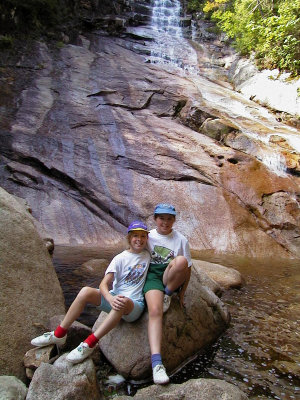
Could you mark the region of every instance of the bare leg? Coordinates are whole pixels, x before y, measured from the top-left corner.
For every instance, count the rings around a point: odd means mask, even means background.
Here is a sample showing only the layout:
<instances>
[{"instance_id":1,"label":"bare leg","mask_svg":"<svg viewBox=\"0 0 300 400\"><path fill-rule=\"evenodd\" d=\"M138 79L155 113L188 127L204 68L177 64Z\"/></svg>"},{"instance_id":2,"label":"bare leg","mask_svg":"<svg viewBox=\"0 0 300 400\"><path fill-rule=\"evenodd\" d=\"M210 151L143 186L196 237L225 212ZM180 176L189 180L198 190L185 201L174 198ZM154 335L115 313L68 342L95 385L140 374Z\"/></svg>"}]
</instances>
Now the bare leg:
<instances>
[{"instance_id":1,"label":"bare leg","mask_svg":"<svg viewBox=\"0 0 300 400\"><path fill-rule=\"evenodd\" d=\"M107 316L100 326L98 327L94 333L94 336L98 337L96 339L100 339L104 336L115 327L117 326L123 315L126 315L130 313L133 309L134 305L132 301L128 297L126 303L126 304L124 309L120 310L116 310L112 309Z\"/></svg>"},{"instance_id":2,"label":"bare leg","mask_svg":"<svg viewBox=\"0 0 300 400\"><path fill-rule=\"evenodd\" d=\"M151 354L161 353L162 331L163 304L163 300L164 294L161 290L150 290L145 294L145 298L147 303L149 316L148 329L148 335L151 352Z\"/></svg>"},{"instance_id":3,"label":"bare leg","mask_svg":"<svg viewBox=\"0 0 300 400\"><path fill-rule=\"evenodd\" d=\"M87 303L93 304L97 306L101 304L101 295L99 290L94 288L88 287L83 287L80 291L71 305L64 318L60 325L63 328L68 329L71 325L80 315L85 307Z\"/></svg>"},{"instance_id":4,"label":"bare leg","mask_svg":"<svg viewBox=\"0 0 300 400\"><path fill-rule=\"evenodd\" d=\"M164 273L163 278L163 282L165 286L167 286L170 291L174 291L180 287L189 277L189 269L187 259L183 256L177 256L170 262Z\"/></svg>"}]
</instances>

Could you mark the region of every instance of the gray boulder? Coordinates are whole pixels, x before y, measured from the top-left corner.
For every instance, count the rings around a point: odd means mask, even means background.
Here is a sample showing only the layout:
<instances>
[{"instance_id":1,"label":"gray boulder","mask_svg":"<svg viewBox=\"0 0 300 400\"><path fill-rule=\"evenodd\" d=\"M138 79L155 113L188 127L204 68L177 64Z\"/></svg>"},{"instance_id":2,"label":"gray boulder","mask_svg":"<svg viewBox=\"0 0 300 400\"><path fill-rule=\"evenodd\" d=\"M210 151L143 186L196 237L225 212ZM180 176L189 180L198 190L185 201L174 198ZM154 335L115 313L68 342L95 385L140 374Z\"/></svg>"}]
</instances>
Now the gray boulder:
<instances>
[{"instance_id":1,"label":"gray boulder","mask_svg":"<svg viewBox=\"0 0 300 400\"><path fill-rule=\"evenodd\" d=\"M74 365L70 364L66 359L66 354L64 354L53 364L42 363L41 365L36 371L30 384L26 400L80 400L84 399L93 400L99 400L101 397L100 393L94 365L92 359L87 359L82 363Z\"/></svg>"},{"instance_id":2,"label":"gray boulder","mask_svg":"<svg viewBox=\"0 0 300 400\"><path fill-rule=\"evenodd\" d=\"M27 388L25 384L17 378L13 376L0 376L0 399L3 400L25 400L27 392Z\"/></svg>"},{"instance_id":3,"label":"gray boulder","mask_svg":"<svg viewBox=\"0 0 300 400\"><path fill-rule=\"evenodd\" d=\"M161 399L162 400L226 400L246 400L249 398L243 392L234 385L218 379L193 379L181 384L172 384L165 386L153 385L140 390L133 398L137 400ZM132 397L126 396L117 396L116 399L121 400L132 399Z\"/></svg>"},{"instance_id":4,"label":"gray boulder","mask_svg":"<svg viewBox=\"0 0 300 400\"><path fill-rule=\"evenodd\" d=\"M193 264L196 269L202 274L200 275L206 275L214 281L218 283L223 289L238 288L242 287L244 283L244 279L240 272L233 268L229 268L222 265L217 264L200 260L193 260Z\"/></svg>"},{"instance_id":5,"label":"gray boulder","mask_svg":"<svg viewBox=\"0 0 300 400\"><path fill-rule=\"evenodd\" d=\"M30 347L30 340L47 329L48 316L58 313L64 313L65 309L63 294L48 251L43 241L37 232L34 224L34 220L24 205L0 187L0 252L1 256L0 263L0 367L2 374L14 375L25 382L26 376L23 361L24 354Z\"/></svg>"},{"instance_id":6,"label":"gray boulder","mask_svg":"<svg viewBox=\"0 0 300 400\"><path fill-rule=\"evenodd\" d=\"M181 309L178 298L173 298L170 308L163 318L163 335L162 354L165 365L169 373L173 371L207 345L215 341L226 328L230 318L228 311L224 305L211 289L201 284L201 272L193 269L190 283L185 296L185 308ZM148 315L146 311L139 320L133 323L121 322L116 328L100 340L99 345L105 356L120 374L127 378L137 380L147 378L151 375L150 354L147 331ZM102 312L94 325L94 331L107 315Z\"/></svg>"}]
</instances>

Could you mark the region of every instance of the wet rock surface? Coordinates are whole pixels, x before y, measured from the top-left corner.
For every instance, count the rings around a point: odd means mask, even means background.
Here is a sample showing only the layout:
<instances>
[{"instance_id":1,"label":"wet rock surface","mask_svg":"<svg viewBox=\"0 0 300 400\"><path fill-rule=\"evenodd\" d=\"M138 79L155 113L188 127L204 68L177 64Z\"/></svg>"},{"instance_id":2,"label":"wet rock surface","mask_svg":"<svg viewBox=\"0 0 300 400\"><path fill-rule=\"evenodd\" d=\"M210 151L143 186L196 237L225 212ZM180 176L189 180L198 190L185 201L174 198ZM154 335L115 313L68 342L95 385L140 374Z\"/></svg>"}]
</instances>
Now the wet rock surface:
<instances>
[{"instance_id":1,"label":"wet rock surface","mask_svg":"<svg viewBox=\"0 0 300 400\"><path fill-rule=\"evenodd\" d=\"M200 77L195 80L163 70L158 66L145 62L145 58L128 48L128 44L141 43L140 39L107 36L105 32L95 31L59 48L36 42L23 55L19 65L26 66L25 79L21 81L20 69L13 67L10 71L13 81L6 80L6 87L10 89L1 123L1 184L8 190L27 200L31 207L33 214L56 243L89 244L100 242L104 245L113 245L121 241L127 225L133 219L142 218L151 226L153 205L161 201L172 201L179 211L178 227L189 239L194 249L218 248L223 251L258 254L275 253L285 257L290 252L298 254L297 247L284 237L284 232L275 236L268 233L274 228L265 220L262 196L283 192L296 199L299 188L297 176L278 176L257 159L260 150L251 155L253 139L248 137L249 144L227 147L222 143L223 131L253 126L253 121L242 116L237 121L234 109L237 101L257 115L262 112L258 107L212 82ZM200 128L206 118L212 118L210 125L218 123L213 139L205 136ZM232 112L210 100L211 96L232 99ZM270 134L263 116L261 122L255 124L262 134ZM286 127L277 123L279 129L285 131ZM221 117L222 125L213 120ZM142 40L142 46L147 48L146 42ZM296 233L293 240L297 242Z\"/></svg>"}]
</instances>

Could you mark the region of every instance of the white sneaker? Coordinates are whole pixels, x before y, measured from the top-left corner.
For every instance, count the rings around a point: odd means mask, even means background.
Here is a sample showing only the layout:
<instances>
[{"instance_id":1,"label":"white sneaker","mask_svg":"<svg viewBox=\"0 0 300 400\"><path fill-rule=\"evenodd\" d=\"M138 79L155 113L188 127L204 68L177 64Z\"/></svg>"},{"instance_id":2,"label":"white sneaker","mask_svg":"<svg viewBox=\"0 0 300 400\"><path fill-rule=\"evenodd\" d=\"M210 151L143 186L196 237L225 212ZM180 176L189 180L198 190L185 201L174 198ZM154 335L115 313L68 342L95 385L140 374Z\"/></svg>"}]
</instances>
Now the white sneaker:
<instances>
[{"instance_id":1,"label":"white sneaker","mask_svg":"<svg viewBox=\"0 0 300 400\"><path fill-rule=\"evenodd\" d=\"M164 295L163 306L163 312L164 314L167 310L168 312L169 306L170 308L171 301L173 294L170 296L166 294Z\"/></svg>"},{"instance_id":2,"label":"white sneaker","mask_svg":"<svg viewBox=\"0 0 300 400\"><path fill-rule=\"evenodd\" d=\"M79 344L80 345L69 353L66 358L68 361L74 364L82 362L85 359L89 356L91 355L95 348L96 347L90 348L87 343L83 342Z\"/></svg>"},{"instance_id":3,"label":"white sneaker","mask_svg":"<svg viewBox=\"0 0 300 400\"><path fill-rule=\"evenodd\" d=\"M31 344L38 347L44 347L53 344L59 345L64 345L66 341L67 335L61 338L59 338L54 335L54 331L50 332L47 332L42 335L35 338L31 340Z\"/></svg>"},{"instance_id":4,"label":"white sneaker","mask_svg":"<svg viewBox=\"0 0 300 400\"><path fill-rule=\"evenodd\" d=\"M155 384L165 384L169 383L169 378L167 374L166 373L165 367L161 364L157 365L153 368L153 380Z\"/></svg>"}]
</instances>

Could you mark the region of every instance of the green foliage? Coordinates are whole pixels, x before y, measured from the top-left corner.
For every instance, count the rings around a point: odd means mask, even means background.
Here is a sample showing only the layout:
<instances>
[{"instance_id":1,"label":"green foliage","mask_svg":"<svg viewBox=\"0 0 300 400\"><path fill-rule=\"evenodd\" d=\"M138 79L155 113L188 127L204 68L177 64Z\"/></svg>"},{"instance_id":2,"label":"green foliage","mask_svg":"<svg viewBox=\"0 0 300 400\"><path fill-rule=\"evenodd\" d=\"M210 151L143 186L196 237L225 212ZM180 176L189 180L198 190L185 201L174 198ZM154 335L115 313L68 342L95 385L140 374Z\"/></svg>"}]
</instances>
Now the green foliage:
<instances>
[{"instance_id":1,"label":"green foliage","mask_svg":"<svg viewBox=\"0 0 300 400\"><path fill-rule=\"evenodd\" d=\"M189 0L187 4L187 8L188 12L192 12L190 13L196 12L202 10L203 2L202 0Z\"/></svg>"},{"instance_id":2,"label":"green foliage","mask_svg":"<svg viewBox=\"0 0 300 400\"><path fill-rule=\"evenodd\" d=\"M261 66L268 68L277 68L289 71L296 75L300 74L300 2L287 0L208 0L204 5L203 10L210 18L216 21L218 25L230 38L234 39L235 46L243 55L248 55L252 52L255 52L257 58L259 59Z\"/></svg>"},{"instance_id":3,"label":"green foliage","mask_svg":"<svg viewBox=\"0 0 300 400\"><path fill-rule=\"evenodd\" d=\"M0 35L0 49L5 49L13 47L14 39L9 35Z\"/></svg>"},{"instance_id":4,"label":"green foliage","mask_svg":"<svg viewBox=\"0 0 300 400\"><path fill-rule=\"evenodd\" d=\"M3 33L11 32L15 33L15 30L22 32L30 32L43 29L54 26L61 21L66 14L68 10L67 6L68 2L63 0L8 0L0 2L0 31Z\"/></svg>"}]
</instances>

